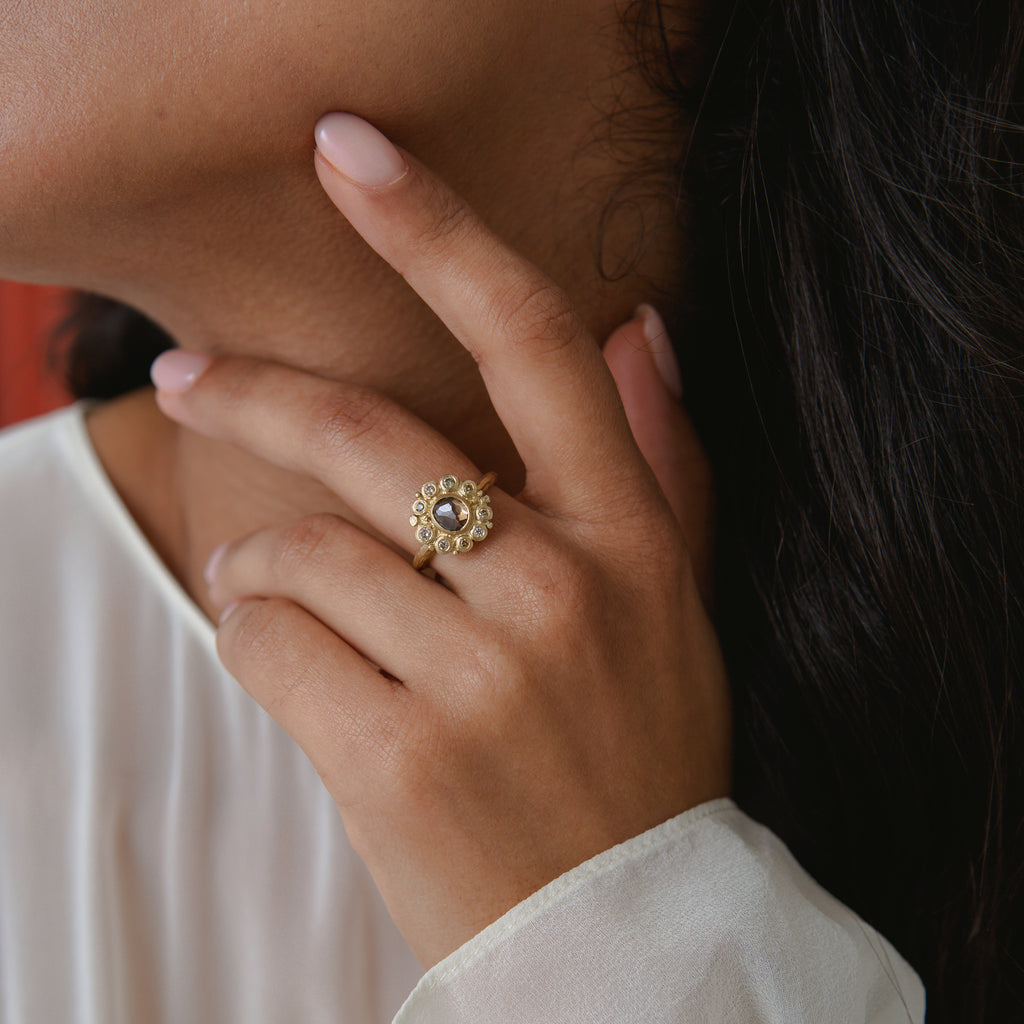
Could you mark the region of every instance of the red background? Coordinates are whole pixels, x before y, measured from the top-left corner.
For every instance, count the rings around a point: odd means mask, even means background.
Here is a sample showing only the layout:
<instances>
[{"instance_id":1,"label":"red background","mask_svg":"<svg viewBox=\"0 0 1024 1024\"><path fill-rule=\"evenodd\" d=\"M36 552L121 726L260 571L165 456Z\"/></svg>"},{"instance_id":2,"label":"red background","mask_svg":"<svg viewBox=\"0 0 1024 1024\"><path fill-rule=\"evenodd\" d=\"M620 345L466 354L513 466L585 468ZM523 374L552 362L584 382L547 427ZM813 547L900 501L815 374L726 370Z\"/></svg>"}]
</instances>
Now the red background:
<instances>
[{"instance_id":1,"label":"red background","mask_svg":"<svg viewBox=\"0 0 1024 1024\"><path fill-rule=\"evenodd\" d=\"M45 367L45 360L48 334L65 313L65 293L58 289L0 282L0 427L50 410L67 403L69 399L64 390Z\"/></svg>"}]
</instances>

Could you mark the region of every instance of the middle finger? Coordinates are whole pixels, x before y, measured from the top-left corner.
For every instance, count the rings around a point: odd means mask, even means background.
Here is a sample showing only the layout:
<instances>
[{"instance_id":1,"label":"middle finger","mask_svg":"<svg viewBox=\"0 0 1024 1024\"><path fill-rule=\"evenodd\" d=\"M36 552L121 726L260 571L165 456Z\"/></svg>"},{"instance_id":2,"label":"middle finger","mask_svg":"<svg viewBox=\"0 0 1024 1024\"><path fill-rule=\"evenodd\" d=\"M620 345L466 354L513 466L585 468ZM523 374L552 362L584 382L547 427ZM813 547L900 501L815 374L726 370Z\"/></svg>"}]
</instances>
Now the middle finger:
<instances>
[{"instance_id":1,"label":"middle finger","mask_svg":"<svg viewBox=\"0 0 1024 1024\"><path fill-rule=\"evenodd\" d=\"M615 383L596 343L566 294L541 271L497 236L460 196L411 155L399 151L371 125L349 114L337 113L323 118L317 128L316 168L327 194L361 236L405 278L476 360L493 406L513 441L528 473L525 492L532 507L600 528L617 517L613 496L623 491L655 490L652 476L635 443Z\"/></svg>"}]
</instances>

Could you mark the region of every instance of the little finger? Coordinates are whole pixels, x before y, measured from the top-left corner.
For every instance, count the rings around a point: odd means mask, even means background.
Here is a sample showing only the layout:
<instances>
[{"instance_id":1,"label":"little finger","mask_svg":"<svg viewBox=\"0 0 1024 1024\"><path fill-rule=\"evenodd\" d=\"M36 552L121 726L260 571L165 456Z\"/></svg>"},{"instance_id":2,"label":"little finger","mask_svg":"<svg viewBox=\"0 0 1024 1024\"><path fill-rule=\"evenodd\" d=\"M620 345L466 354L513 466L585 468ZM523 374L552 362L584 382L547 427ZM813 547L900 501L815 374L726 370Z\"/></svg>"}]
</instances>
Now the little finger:
<instances>
[{"instance_id":1,"label":"little finger","mask_svg":"<svg viewBox=\"0 0 1024 1024\"><path fill-rule=\"evenodd\" d=\"M217 633L217 649L222 663L243 688L290 734L311 761L340 808L374 792L371 778L374 766L387 765L406 730L414 700L409 690L387 681L351 646L297 604L282 598L245 600L229 611Z\"/></svg>"}]
</instances>

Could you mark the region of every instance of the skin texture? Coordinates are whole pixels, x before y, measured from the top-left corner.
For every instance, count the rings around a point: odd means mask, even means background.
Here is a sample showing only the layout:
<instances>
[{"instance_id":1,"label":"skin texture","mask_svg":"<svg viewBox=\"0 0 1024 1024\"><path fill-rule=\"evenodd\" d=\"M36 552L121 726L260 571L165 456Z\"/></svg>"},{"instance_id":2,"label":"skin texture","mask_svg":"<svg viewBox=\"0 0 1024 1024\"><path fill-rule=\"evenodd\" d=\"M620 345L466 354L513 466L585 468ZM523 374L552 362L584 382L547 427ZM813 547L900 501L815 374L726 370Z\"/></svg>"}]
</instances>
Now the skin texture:
<instances>
[{"instance_id":1,"label":"skin texture","mask_svg":"<svg viewBox=\"0 0 1024 1024\"><path fill-rule=\"evenodd\" d=\"M594 144L607 111L651 100L622 51L614 7L604 2L388 3L292 2L151 4L92 0L69 11L54 2L6 4L0 14L0 275L88 287L133 303L163 324L184 348L221 357L192 391L169 398L146 389L91 414L90 435L115 487L183 587L213 621L237 597L250 597L219 632L219 650L231 671L292 733L320 771L404 935L428 966L537 888L590 855L729 789L728 685L699 594L707 593L711 480L686 415L661 386L632 308L685 276L672 211L651 198L638 204L651 228L637 265L611 283L598 274L594 240L605 199L648 149ZM411 571L412 535L391 532L386 520L427 478L495 469L503 529L438 581ZM369 118L416 158L416 172L395 193L366 194L312 155L313 124L337 108ZM411 624L444 600L464 624L468 665L445 692L417 666L431 663L431 637L408 626L371 655L341 608L308 613L326 579L342 593L374 586L373 621ZM648 529L631 534L591 516L624 501ZM281 561L258 552L298 550L312 523L331 524L304 557ZM635 243L635 223L616 221L605 242L613 257ZM581 411L574 431L563 431L551 397L573 398ZM410 270L425 252L451 271L442 281ZM243 543L221 559L211 591L202 571L216 546ZM550 428L530 443L521 426L543 412ZM485 302L490 316L464 324L451 314ZM343 723L362 721L362 747ZM581 658L589 697L578 700ZM398 681L382 679L363 654Z\"/></svg>"}]
</instances>

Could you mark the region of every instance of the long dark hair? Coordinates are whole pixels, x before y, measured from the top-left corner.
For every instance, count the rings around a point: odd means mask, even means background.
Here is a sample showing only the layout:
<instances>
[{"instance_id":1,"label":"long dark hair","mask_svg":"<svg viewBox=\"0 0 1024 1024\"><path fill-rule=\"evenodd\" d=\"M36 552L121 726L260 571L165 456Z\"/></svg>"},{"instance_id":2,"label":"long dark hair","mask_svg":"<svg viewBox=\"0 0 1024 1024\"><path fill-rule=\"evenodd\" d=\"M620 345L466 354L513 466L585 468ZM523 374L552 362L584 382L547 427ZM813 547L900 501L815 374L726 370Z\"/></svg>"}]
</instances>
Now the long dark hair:
<instances>
[{"instance_id":1,"label":"long dark hair","mask_svg":"<svg viewBox=\"0 0 1024 1024\"><path fill-rule=\"evenodd\" d=\"M707 72L695 86L691 55L669 29L669 0L635 0L628 15L647 73L677 113L678 145L666 186L685 196L688 235L699 253L693 292L704 301L676 330L685 379L702 382L687 398L716 470L719 515L715 617L729 664L736 709L735 799L780 835L815 878L889 938L926 981L930 1024L1012 1019L1024 1005L1020 892L1024 791L1016 689L1024 635L1024 459L1024 212L1020 65L1024 20L1020 0L980 4L958 0L740 0L710 13L706 34ZM138 359L139 339L153 347L172 343L140 315L101 300L84 299L69 356L69 379L76 393L107 395L143 384L151 350Z\"/></svg>"}]
</instances>

